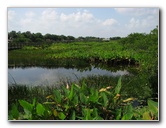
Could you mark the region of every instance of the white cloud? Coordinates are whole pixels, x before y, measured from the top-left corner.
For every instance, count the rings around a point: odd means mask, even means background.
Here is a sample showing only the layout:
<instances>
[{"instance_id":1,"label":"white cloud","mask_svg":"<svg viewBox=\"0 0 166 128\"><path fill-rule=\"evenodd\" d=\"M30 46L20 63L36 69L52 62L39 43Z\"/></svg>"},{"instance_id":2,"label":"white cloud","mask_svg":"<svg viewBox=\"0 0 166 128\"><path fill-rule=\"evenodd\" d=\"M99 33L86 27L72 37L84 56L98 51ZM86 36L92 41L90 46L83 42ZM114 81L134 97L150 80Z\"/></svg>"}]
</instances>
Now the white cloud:
<instances>
[{"instance_id":1,"label":"white cloud","mask_svg":"<svg viewBox=\"0 0 166 128\"><path fill-rule=\"evenodd\" d=\"M51 9L47 9L43 11L41 15L43 16L41 18L44 20L54 20L58 18L58 16L55 10Z\"/></svg>"},{"instance_id":2,"label":"white cloud","mask_svg":"<svg viewBox=\"0 0 166 128\"><path fill-rule=\"evenodd\" d=\"M157 15L158 13L158 8L115 8L115 12L116 11L121 14L131 15L135 16L139 16L152 15Z\"/></svg>"},{"instance_id":3,"label":"white cloud","mask_svg":"<svg viewBox=\"0 0 166 128\"><path fill-rule=\"evenodd\" d=\"M29 12L28 12L24 15L27 17L35 17L35 13L31 11Z\"/></svg>"},{"instance_id":4,"label":"white cloud","mask_svg":"<svg viewBox=\"0 0 166 128\"><path fill-rule=\"evenodd\" d=\"M103 25L107 25L105 26L109 25L113 25L117 24L117 20L113 19L108 19L104 21L103 24Z\"/></svg>"},{"instance_id":5,"label":"white cloud","mask_svg":"<svg viewBox=\"0 0 166 128\"><path fill-rule=\"evenodd\" d=\"M18 21L16 12L12 10L9 10L8 13L8 31L16 30L17 26L18 28L19 23L18 22L20 21Z\"/></svg>"},{"instance_id":6,"label":"white cloud","mask_svg":"<svg viewBox=\"0 0 166 128\"><path fill-rule=\"evenodd\" d=\"M75 22L92 22L94 19L93 15L90 13L84 11L83 13L81 12L72 13L67 15L67 14L62 13L60 14L60 18L62 21L66 21L69 20Z\"/></svg>"},{"instance_id":7,"label":"white cloud","mask_svg":"<svg viewBox=\"0 0 166 128\"><path fill-rule=\"evenodd\" d=\"M148 33L158 25L159 20L160 19L156 18L156 16L147 16L146 18L142 18L141 20L141 18L137 18L133 17L129 20L129 22L125 24L126 32L127 30L128 34L135 32L144 33Z\"/></svg>"},{"instance_id":8,"label":"white cloud","mask_svg":"<svg viewBox=\"0 0 166 128\"><path fill-rule=\"evenodd\" d=\"M15 11L9 10L8 13L8 18L9 22L11 20L13 20L13 19L16 15Z\"/></svg>"},{"instance_id":9,"label":"white cloud","mask_svg":"<svg viewBox=\"0 0 166 128\"><path fill-rule=\"evenodd\" d=\"M140 20L139 19L131 18L128 25L127 24L128 27L134 29L132 28L136 28L140 27Z\"/></svg>"},{"instance_id":10,"label":"white cloud","mask_svg":"<svg viewBox=\"0 0 166 128\"><path fill-rule=\"evenodd\" d=\"M123 16L126 22L124 22L123 31L126 30L126 33L141 32L145 33L149 33L150 31L151 30L155 28L159 23L159 9L157 8L115 8L115 11L119 13L122 17Z\"/></svg>"},{"instance_id":11,"label":"white cloud","mask_svg":"<svg viewBox=\"0 0 166 128\"><path fill-rule=\"evenodd\" d=\"M147 17L142 19L134 18L134 17L130 19L129 23L125 25L128 27L133 29L136 28L144 29L150 27L156 27L153 25L157 25L159 19L153 16L149 16Z\"/></svg>"}]
</instances>

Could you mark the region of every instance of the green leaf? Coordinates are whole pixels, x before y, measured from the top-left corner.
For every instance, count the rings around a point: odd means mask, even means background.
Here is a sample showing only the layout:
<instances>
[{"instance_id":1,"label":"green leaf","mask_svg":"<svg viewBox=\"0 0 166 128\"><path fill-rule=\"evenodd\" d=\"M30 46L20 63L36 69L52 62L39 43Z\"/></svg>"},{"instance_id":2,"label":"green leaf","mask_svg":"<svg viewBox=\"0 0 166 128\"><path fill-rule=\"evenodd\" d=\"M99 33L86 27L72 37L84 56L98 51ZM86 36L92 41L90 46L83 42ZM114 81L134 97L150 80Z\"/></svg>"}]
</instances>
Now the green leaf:
<instances>
[{"instance_id":1,"label":"green leaf","mask_svg":"<svg viewBox=\"0 0 166 128\"><path fill-rule=\"evenodd\" d=\"M87 108L85 109L83 109L83 113L84 117L83 119L87 120L91 120L92 119L91 114L91 109Z\"/></svg>"},{"instance_id":2,"label":"green leaf","mask_svg":"<svg viewBox=\"0 0 166 128\"><path fill-rule=\"evenodd\" d=\"M70 92L71 91L65 88L67 87L63 86L62 85L62 89L64 93L64 97L68 97Z\"/></svg>"},{"instance_id":3,"label":"green leaf","mask_svg":"<svg viewBox=\"0 0 166 128\"><path fill-rule=\"evenodd\" d=\"M33 105L32 103L33 107L34 107L36 103L36 98L33 99Z\"/></svg>"},{"instance_id":4,"label":"green leaf","mask_svg":"<svg viewBox=\"0 0 166 128\"><path fill-rule=\"evenodd\" d=\"M69 111L67 110L71 107L70 106L66 104L65 106L64 104L65 110L65 111Z\"/></svg>"},{"instance_id":5,"label":"green leaf","mask_svg":"<svg viewBox=\"0 0 166 128\"><path fill-rule=\"evenodd\" d=\"M115 88L115 95L120 93L121 87L121 81L122 77L120 77L118 81L118 83L116 87Z\"/></svg>"},{"instance_id":6,"label":"green leaf","mask_svg":"<svg viewBox=\"0 0 166 128\"><path fill-rule=\"evenodd\" d=\"M72 85L70 91L70 92L68 97L71 101L74 95L74 85Z\"/></svg>"},{"instance_id":7,"label":"green leaf","mask_svg":"<svg viewBox=\"0 0 166 128\"><path fill-rule=\"evenodd\" d=\"M131 120L133 116L133 113L129 113L125 114L122 118L122 120Z\"/></svg>"},{"instance_id":8,"label":"green leaf","mask_svg":"<svg viewBox=\"0 0 166 128\"><path fill-rule=\"evenodd\" d=\"M18 112L17 105L15 104L13 105L12 106L12 110L11 108L10 114L14 119L18 119L19 115L19 110Z\"/></svg>"},{"instance_id":9,"label":"green leaf","mask_svg":"<svg viewBox=\"0 0 166 128\"><path fill-rule=\"evenodd\" d=\"M62 97L62 96L59 90L54 90L55 101L58 103L61 103Z\"/></svg>"},{"instance_id":10,"label":"green leaf","mask_svg":"<svg viewBox=\"0 0 166 128\"><path fill-rule=\"evenodd\" d=\"M89 97L89 101L93 101L91 102L96 103L98 100L99 96L98 95L98 91L96 89L92 89L91 91L91 95Z\"/></svg>"},{"instance_id":11,"label":"green leaf","mask_svg":"<svg viewBox=\"0 0 166 128\"><path fill-rule=\"evenodd\" d=\"M108 99L106 94L103 92L101 95L103 99L103 106L106 107L107 107L108 103Z\"/></svg>"},{"instance_id":12,"label":"green leaf","mask_svg":"<svg viewBox=\"0 0 166 128\"><path fill-rule=\"evenodd\" d=\"M120 120L122 111L121 107L120 110L119 108L116 112L116 120Z\"/></svg>"},{"instance_id":13,"label":"green leaf","mask_svg":"<svg viewBox=\"0 0 166 128\"><path fill-rule=\"evenodd\" d=\"M86 96L82 93L80 93L80 99L81 103L86 104L88 100Z\"/></svg>"},{"instance_id":14,"label":"green leaf","mask_svg":"<svg viewBox=\"0 0 166 128\"><path fill-rule=\"evenodd\" d=\"M131 120L134 114L133 112L133 108L131 104L127 106L126 105L125 113L122 118L122 120Z\"/></svg>"},{"instance_id":15,"label":"green leaf","mask_svg":"<svg viewBox=\"0 0 166 128\"><path fill-rule=\"evenodd\" d=\"M98 115L98 110L99 109L95 108L94 107L92 115L93 114L96 118Z\"/></svg>"},{"instance_id":16,"label":"green leaf","mask_svg":"<svg viewBox=\"0 0 166 128\"><path fill-rule=\"evenodd\" d=\"M152 113L153 114L158 114L158 103L154 101L150 100L148 100L148 105L149 109Z\"/></svg>"},{"instance_id":17,"label":"green leaf","mask_svg":"<svg viewBox=\"0 0 166 128\"><path fill-rule=\"evenodd\" d=\"M33 105L24 100L19 100L19 103L24 109L30 111L28 112L32 112L33 108Z\"/></svg>"},{"instance_id":18,"label":"green leaf","mask_svg":"<svg viewBox=\"0 0 166 128\"><path fill-rule=\"evenodd\" d=\"M58 117L62 120L64 120L66 117L64 113L60 112L59 114L58 112Z\"/></svg>"},{"instance_id":19,"label":"green leaf","mask_svg":"<svg viewBox=\"0 0 166 128\"><path fill-rule=\"evenodd\" d=\"M151 120L151 118L149 114L149 112L144 112L143 115L143 120Z\"/></svg>"},{"instance_id":20,"label":"green leaf","mask_svg":"<svg viewBox=\"0 0 166 128\"><path fill-rule=\"evenodd\" d=\"M75 89L80 90L81 88L79 85L75 84L74 83Z\"/></svg>"},{"instance_id":21,"label":"green leaf","mask_svg":"<svg viewBox=\"0 0 166 128\"><path fill-rule=\"evenodd\" d=\"M44 115L45 108L44 107L42 104L38 103L36 107L36 110L37 114L41 116Z\"/></svg>"},{"instance_id":22,"label":"green leaf","mask_svg":"<svg viewBox=\"0 0 166 128\"><path fill-rule=\"evenodd\" d=\"M88 89L86 84L85 81L82 82L81 91L84 92Z\"/></svg>"},{"instance_id":23,"label":"green leaf","mask_svg":"<svg viewBox=\"0 0 166 128\"><path fill-rule=\"evenodd\" d=\"M32 112L28 111L30 110L24 109L25 114L23 116L24 119L32 120Z\"/></svg>"},{"instance_id":24,"label":"green leaf","mask_svg":"<svg viewBox=\"0 0 166 128\"><path fill-rule=\"evenodd\" d=\"M92 113L93 119L94 120L103 120L103 118L99 116L98 111L98 109L96 108L94 108Z\"/></svg>"},{"instance_id":25,"label":"green leaf","mask_svg":"<svg viewBox=\"0 0 166 128\"><path fill-rule=\"evenodd\" d=\"M74 109L72 112L71 120L75 120L76 118L76 114Z\"/></svg>"},{"instance_id":26,"label":"green leaf","mask_svg":"<svg viewBox=\"0 0 166 128\"><path fill-rule=\"evenodd\" d=\"M78 96L77 95L75 96L74 97L72 101L74 105L77 105L78 103Z\"/></svg>"}]
</instances>

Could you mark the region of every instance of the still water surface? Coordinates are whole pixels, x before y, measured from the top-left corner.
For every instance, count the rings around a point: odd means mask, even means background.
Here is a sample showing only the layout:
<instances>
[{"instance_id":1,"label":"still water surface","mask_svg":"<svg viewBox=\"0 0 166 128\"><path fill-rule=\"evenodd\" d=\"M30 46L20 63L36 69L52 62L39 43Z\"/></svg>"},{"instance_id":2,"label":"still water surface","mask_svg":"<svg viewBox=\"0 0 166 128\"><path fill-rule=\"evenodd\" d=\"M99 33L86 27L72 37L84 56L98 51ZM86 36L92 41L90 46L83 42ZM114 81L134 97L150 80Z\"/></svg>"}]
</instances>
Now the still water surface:
<instances>
[{"instance_id":1,"label":"still water surface","mask_svg":"<svg viewBox=\"0 0 166 128\"><path fill-rule=\"evenodd\" d=\"M9 68L8 71L8 82L10 86L16 82L17 84L30 85L34 86L43 85L55 85L59 83L61 80L66 81L68 80L77 82L76 81L80 78L85 77L93 75L102 75L111 76L116 77L114 76L126 75L130 73L126 70L118 70L115 72L105 70L98 68L92 67L91 70L82 71L78 71L78 69L74 68L70 68L68 69L60 67L61 68L48 68L38 67L22 68L18 67L20 68Z\"/></svg>"}]
</instances>

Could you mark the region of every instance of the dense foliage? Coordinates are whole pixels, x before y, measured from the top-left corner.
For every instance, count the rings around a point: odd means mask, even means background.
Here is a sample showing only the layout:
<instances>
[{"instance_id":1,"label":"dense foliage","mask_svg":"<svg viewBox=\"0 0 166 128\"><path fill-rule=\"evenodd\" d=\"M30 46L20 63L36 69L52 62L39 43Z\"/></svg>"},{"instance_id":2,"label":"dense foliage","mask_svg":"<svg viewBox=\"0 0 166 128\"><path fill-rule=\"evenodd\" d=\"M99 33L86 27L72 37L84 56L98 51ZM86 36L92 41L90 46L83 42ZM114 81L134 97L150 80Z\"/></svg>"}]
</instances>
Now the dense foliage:
<instances>
[{"instance_id":1,"label":"dense foliage","mask_svg":"<svg viewBox=\"0 0 166 128\"><path fill-rule=\"evenodd\" d=\"M136 100L134 98L130 98L123 100L121 98L120 92L122 84L121 83L121 76L118 81L117 85L113 90L111 86L105 88L97 89L93 87L89 87L84 83L80 86L76 84L73 84L70 86L67 85L66 87L62 86L62 88L54 90L53 94L46 97L46 101L42 103L37 102L35 98L33 99L33 103L30 103L24 100L18 100L18 104L14 104L9 112L9 121L14 119L19 120L158 120L158 103L148 99L148 106L134 108L131 104L131 102ZM21 110L18 108L21 107Z\"/></svg>"}]
</instances>

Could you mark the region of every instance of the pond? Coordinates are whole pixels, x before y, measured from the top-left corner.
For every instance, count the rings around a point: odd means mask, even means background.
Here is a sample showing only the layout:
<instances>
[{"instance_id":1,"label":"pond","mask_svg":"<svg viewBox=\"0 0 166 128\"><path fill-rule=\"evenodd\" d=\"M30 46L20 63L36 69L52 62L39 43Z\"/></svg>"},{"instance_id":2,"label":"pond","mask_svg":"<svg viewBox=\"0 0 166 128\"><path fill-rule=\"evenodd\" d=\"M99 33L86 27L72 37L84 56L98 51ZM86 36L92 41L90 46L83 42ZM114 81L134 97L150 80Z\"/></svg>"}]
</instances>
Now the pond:
<instances>
[{"instance_id":1,"label":"pond","mask_svg":"<svg viewBox=\"0 0 166 128\"><path fill-rule=\"evenodd\" d=\"M20 85L38 86L48 85L57 85L57 86L61 84L61 82L78 82L78 80L84 77L93 76L107 76L114 77L124 75L129 75L129 72L125 69L118 69L113 71L99 68L99 67L92 66L91 68L84 70L79 70L76 68L70 68L60 67L56 68L38 67L30 67L22 68L24 67L9 68L8 71L8 84L11 85L15 84L16 83Z\"/></svg>"}]
</instances>

